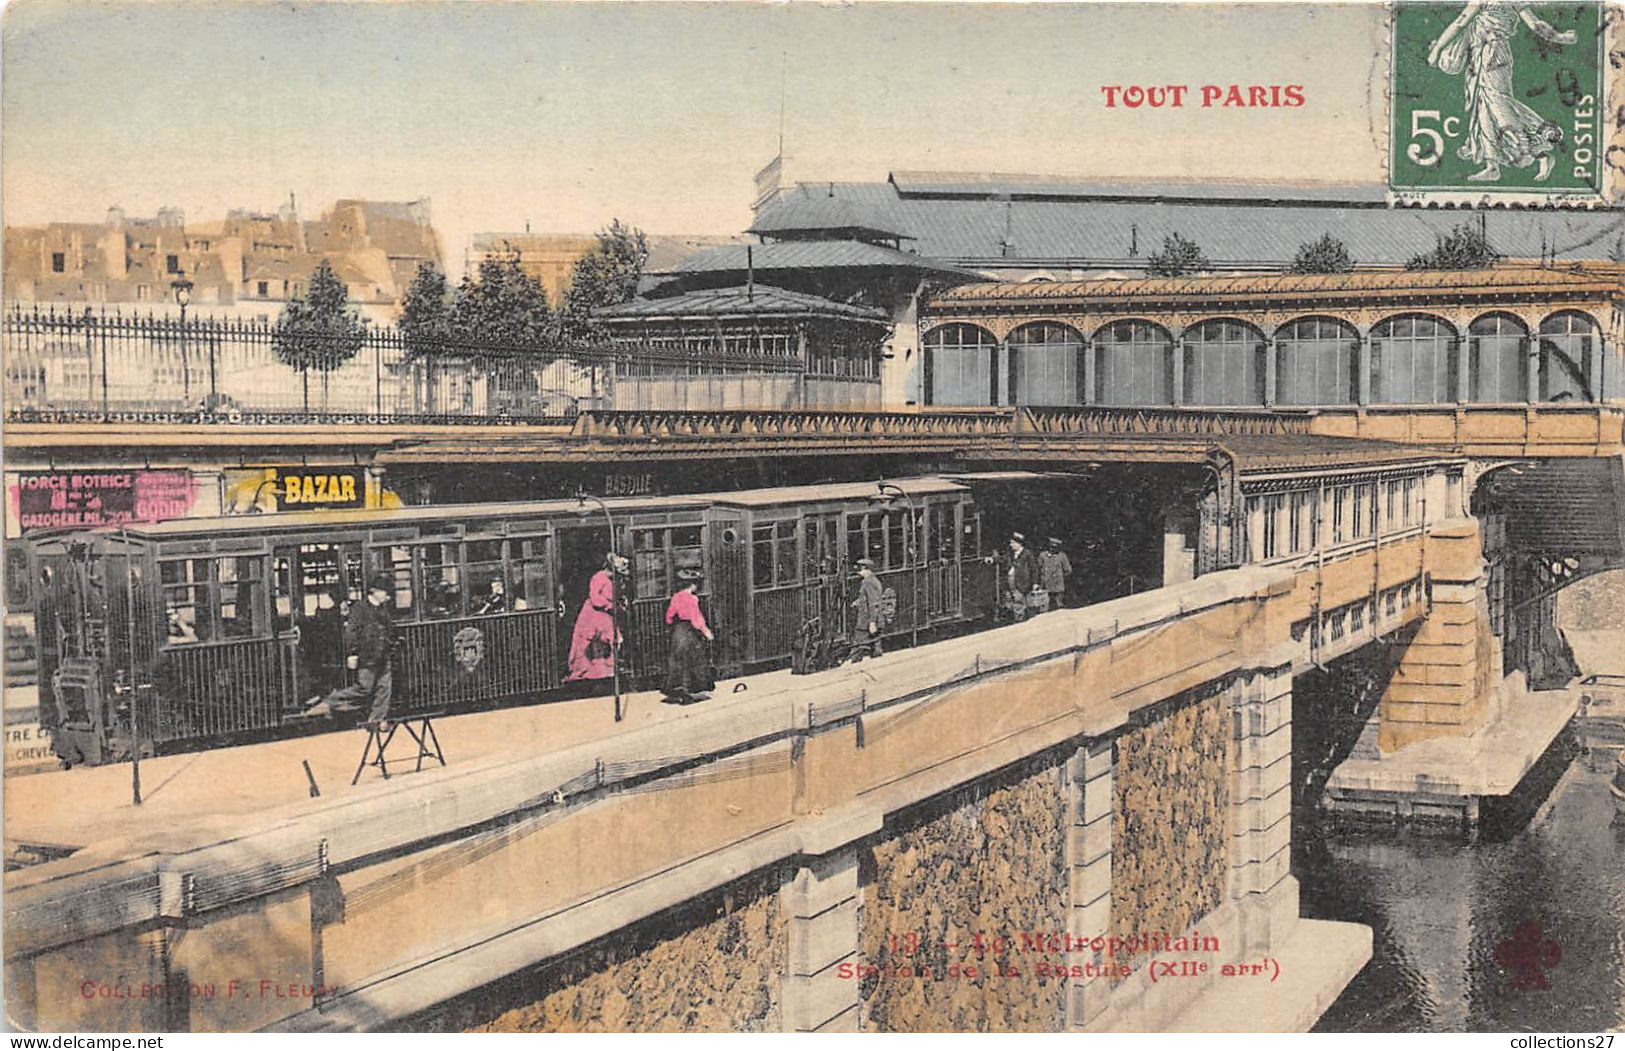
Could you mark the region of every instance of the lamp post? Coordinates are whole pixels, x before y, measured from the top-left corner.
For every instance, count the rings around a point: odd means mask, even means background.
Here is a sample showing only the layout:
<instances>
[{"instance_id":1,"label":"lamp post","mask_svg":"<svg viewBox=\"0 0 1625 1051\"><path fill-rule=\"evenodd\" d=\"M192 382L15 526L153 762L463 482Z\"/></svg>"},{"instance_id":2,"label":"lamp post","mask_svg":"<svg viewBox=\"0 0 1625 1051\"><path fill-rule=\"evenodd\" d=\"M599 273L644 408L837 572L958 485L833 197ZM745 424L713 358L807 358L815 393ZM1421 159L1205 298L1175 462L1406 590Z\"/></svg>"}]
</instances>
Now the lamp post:
<instances>
[{"instance_id":1,"label":"lamp post","mask_svg":"<svg viewBox=\"0 0 1625 1051\"><path fill-rule=\"evenodd\" d=\"M913 549L910 554L911 576L911 645L917 648L919 629L919 563L922 552L918 548L918 536L919 522L917 510L912 499L906 491L895 484L883 482L876 483L881 497L897 496L903 499L909 510L910 517L907 547Z\"/></svg>"},{"instance_id":2,"label":"lamp post","mask_svg":"<svg viewBox=\"0 0 1625 1051\"><path fill-rule=\"evenodd\" d=\"M180 341L183 375L183 398L190 409L190 385L187 341L186 314L194 284L181 271L171 285L175 301L180 308ZM213 378L211 374L211 389L213 385Z\"/></svg>"},{"instance_id":3,"label":"lamp post","mask_svg":"<svg viewBox=\"0 0 1625 1051\"><path fill-rule=\"evenodd\" d=\"M612 683L614 698L614 719L618 722L623 720L624 714L619 672L619 609L622 596L620 587L616 579L615 555L617 557L615 523L607 505L600 497L578 490L577 498L578 506L584 510L589 502L595 503L602 512L609 529L609 552L612 557L610 567L612 590L610 647L612 666Z\"/></svg>"}]
</instances>

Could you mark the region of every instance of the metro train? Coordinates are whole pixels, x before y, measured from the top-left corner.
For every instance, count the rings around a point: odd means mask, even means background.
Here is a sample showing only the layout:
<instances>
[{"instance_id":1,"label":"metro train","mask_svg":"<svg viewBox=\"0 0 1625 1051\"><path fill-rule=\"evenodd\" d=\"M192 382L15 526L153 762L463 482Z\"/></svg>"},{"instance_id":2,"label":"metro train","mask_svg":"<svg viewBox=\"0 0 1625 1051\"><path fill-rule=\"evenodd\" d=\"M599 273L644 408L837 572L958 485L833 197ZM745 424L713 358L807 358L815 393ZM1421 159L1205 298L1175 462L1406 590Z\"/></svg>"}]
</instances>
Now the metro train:
<instances>
[{"instance_id":1,"label":"metro train","mask_svg":"<svg viewBox=\"0 0 1625 1051\"><path fill-rule=\"evenodd\" d=\"M669 637L664 615L680 567L702 568L701 607L715 634L711 660L721 678L793 663L802 670L838 658L848 641L858 559L871 558L896 610L883 632L893 637L970 628L996 613L999 571L969 485L934 475L877 484L845 483L678 496L432 506L385 511L331 511L177 520L109 532L60 534L35 541L31 557L40 655L41 720L64 764L98 764L143 754L295 733L311 724L311 701L352 678L344 660L343 603L361 601L368 581L383 573L393 580L393 613L400 642L393 657L394 713L461 710L569 695L565 662L571 629L589 582L611 549L630 558L619 611L622 680L634 689L655 683L665 667Z\"/></svg>"}]
</instances>

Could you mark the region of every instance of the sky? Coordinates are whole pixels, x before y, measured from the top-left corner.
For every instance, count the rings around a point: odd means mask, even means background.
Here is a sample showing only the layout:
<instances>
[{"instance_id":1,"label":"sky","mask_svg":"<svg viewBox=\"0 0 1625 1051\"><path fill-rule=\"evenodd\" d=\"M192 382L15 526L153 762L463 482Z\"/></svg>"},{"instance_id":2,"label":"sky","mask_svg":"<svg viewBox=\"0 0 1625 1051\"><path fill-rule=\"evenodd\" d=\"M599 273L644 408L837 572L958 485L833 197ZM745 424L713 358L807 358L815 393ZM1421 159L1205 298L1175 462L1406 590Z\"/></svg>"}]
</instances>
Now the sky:
<instances>
[{"instance_id":1,"label":"sky","mask_svg":"<svg viewBox=\"0 0 1625 1051\"><path fill-rule=\"evenodd\" d=\"M790 178L882 181L891 170L994 171L1088 176L1381 182L1386 10L1374 4L1146 5L915 3L677 3L321 2L16 0L5 9L0 57L0 197L7 224L100 220L115 203L134 217L174 204L194 223L219 218L232 206L271 211L293 194L307 219L342 196L401 201L428 196L454 268L471 233L484 231L591 232L616 217L656 233L737 233L749 224L754 174L776 154L782 125ZM1202 109L1192 98L1203 84L1303 84L1300 108ZM1183 108L1106 108L1103 84L1192 85Z\"/></svg>"}]
</instances>

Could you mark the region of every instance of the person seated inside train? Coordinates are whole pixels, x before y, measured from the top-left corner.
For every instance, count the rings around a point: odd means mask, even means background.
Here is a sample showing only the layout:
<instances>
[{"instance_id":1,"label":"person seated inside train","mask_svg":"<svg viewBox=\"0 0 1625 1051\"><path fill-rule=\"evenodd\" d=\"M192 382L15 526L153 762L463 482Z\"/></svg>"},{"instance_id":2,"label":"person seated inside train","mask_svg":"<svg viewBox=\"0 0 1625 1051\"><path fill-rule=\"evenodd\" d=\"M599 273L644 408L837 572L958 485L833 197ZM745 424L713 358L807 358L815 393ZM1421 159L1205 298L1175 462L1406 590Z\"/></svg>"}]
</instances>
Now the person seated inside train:
<instances>
[{"instance_id":1,"label":"person seated inside train","mask_svg":"<svg viewBox=\"0 0 1625 1051\"><path fill-rule=\"evenodd\" d=\"M170 606L167 612L167 642L172 643L190 643L197 642L198 638L195 628L194 611L188 607L178 607Z\"/></svg>"},{"instance_id":2,"label":"person seated inside train","mask_svg":"<svg viewBox=\"0 0 1625 1051\"><path fill-rule=\"evenodd\" d=\"M475 602L472 610L475 615L486 615L527 609L528 605L522 596L515 596L510 604L502 578L497 576L489 582L487 593Z\"/></svg>"}]
</instances>

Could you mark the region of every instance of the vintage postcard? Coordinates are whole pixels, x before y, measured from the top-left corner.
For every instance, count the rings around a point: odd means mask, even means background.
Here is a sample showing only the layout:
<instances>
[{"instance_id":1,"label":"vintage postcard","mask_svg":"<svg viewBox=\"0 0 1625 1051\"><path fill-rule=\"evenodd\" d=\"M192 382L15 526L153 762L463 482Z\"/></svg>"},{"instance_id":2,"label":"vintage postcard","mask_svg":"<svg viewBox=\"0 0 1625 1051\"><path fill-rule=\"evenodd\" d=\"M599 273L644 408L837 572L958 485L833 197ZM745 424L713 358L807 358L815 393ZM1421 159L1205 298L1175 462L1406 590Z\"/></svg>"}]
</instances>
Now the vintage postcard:
<instances>
[{"instance_id":1,"label":"vintage postcard","mask_svg":"<svg viewBox=\"0 0 1625 1051\"><path fill-rule=\"evenodd\" d=\"M4 1000L6 1025L53 1039L81 1034L747 1032L1513 1032L1604 1050L1625 1023L1625 8L1605 3L433 3L15 0L2 15L3 200Z\"/></svg>"}]
</instances>

